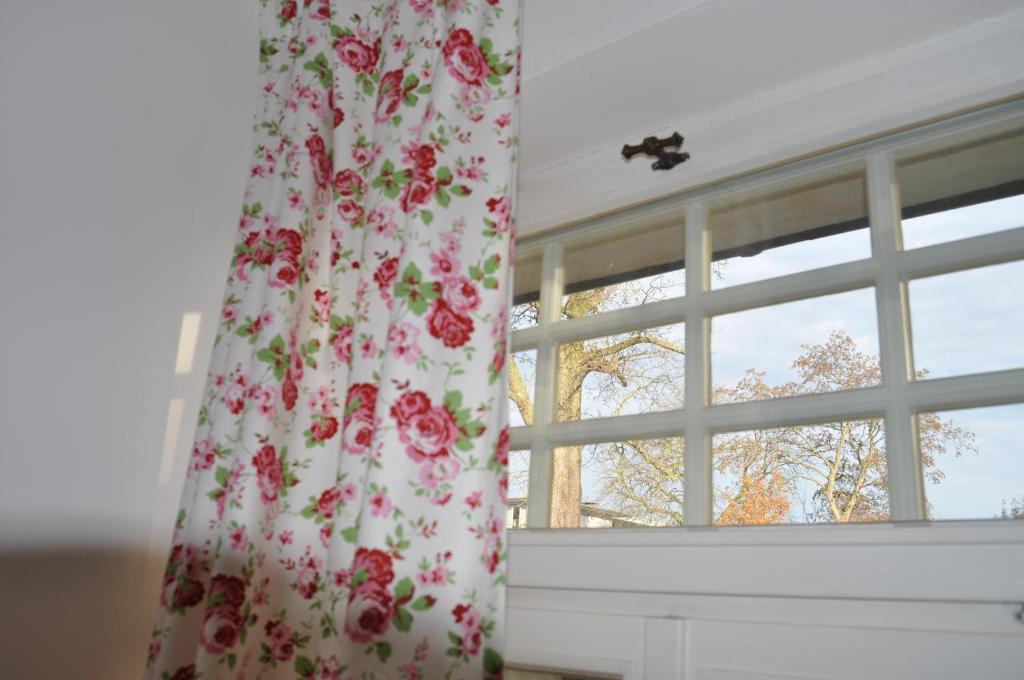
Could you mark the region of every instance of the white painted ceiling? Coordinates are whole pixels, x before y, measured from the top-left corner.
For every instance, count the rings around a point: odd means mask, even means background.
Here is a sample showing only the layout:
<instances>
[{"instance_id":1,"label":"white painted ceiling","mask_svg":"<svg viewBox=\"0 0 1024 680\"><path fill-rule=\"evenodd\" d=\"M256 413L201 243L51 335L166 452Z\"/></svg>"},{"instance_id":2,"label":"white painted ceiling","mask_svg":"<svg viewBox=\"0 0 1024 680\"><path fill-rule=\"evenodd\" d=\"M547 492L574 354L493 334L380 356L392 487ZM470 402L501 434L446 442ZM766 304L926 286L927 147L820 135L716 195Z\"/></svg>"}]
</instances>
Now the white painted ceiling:
<instances>
[{"instance_id":1,"label":"white painted ceiling","mask_svg":"<svg viewBox=\"0 0 1024 680\"><path fill-rule=\"evenodd\" d=\"M523 31L524 71L521 172L544 169L584 155L598 147L635 141L653 130L708 116L771 92L873 59L897 58L901 50L1022 7L1019 0L526 0Z\"/></svg>"}]
</instances>

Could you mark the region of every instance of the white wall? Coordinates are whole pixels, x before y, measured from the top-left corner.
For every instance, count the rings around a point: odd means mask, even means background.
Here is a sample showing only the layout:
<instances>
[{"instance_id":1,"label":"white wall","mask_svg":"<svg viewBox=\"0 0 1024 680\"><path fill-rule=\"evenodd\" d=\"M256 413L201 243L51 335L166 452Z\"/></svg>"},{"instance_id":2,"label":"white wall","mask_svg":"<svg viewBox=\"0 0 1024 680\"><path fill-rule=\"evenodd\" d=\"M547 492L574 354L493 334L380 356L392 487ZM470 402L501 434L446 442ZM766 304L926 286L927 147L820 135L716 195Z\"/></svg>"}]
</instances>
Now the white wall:
<instances>
[{"instance_id":1,"label":"white wall","mask_svg":"<svg viewBox=\"0 0 1024 680\"><path fill-rule=\"evenodd\" d=\"M155 590L179 493L244 185L256 84L256 3L246 0L89 0L0 2L0 395L0 678L115 678L140 676L155 603ZM176 353L183 313L202 313L197 356L190 374L175 376ZM185 400L169 481L158 484L170 400Z\"/></svg>"}]
</instances>

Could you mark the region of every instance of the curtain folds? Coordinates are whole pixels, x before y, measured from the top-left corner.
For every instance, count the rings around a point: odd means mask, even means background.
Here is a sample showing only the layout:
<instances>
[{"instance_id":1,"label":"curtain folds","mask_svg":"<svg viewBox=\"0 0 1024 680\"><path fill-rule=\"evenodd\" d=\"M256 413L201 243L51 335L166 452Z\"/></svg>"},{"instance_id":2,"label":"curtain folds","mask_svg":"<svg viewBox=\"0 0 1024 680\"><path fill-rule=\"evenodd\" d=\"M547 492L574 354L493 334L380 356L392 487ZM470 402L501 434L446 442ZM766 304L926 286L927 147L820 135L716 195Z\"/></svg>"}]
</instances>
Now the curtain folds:
<instances>
[{"instance_id":1,"label":"curtain folds","mask_svg":"<svg viewBox=\"0 0 1024 680\"><path fill-rule=\"evenodd\" d=\"M261 0L260 53L262 104L256 119L252 163L218 334L148 658L147 677L174 680L225 678L423 679L500 677L504 618L506 469L508 441L505 387L519 61L519 0L406 0L374 3L351 0Z\"/></svg>"}]
</instances>

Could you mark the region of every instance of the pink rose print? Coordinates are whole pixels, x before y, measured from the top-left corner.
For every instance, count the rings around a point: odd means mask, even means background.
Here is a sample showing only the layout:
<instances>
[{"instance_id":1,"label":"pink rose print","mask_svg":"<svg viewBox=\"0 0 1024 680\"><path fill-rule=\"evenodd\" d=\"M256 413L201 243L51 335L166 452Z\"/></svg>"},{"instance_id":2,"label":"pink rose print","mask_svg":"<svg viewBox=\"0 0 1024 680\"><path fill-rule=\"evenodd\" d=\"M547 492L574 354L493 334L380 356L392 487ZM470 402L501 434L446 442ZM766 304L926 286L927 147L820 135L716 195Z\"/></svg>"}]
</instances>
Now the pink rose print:
<instances>
[{"instance_id":1,"label":"pink rose print","mask_svg":"<svg viewBox=\"0 0 1024 680\"><path fill-rule=\"evenodd\" d=\"M400 106L404 95L402 88L402 83L404 76L404 69L389 71L382 76L379 86L375 119L376 123L385 123L396 113Z\"/></svg>"},{"instance_id":2,"label":"pink rose print","mask_svg":"<svg viewBox=\"0 0 1024 680\"><path fill-rule=\"evenodd\" d=\"M378 492L371 495L369 501L371 509L371 515L375 517L388 517L393 506L390 500L384 492Z\"/></svg>"},{"instance_id":3,"label":"pink rose print","mask_svg":"<svg viewBox=\"0 0 1024 680\"><path fill-rule=\"evenodd\" d=\"M192 461L189 469L190 473L196 471L210 469L215 461L216 455L216 448L215 443L212 437L208 437L204 439L196 441L192 453Z\"/></svg>"},{"instance_id":4,"label":"pink rose print","mask_svg":"<svg viewBox=\"0 0 1024 680\"><path fill-rule=\"evenodd\" d=\"M418 344L419 328L408 322L403 322L390 328L388 334L388 341L391 346L391 350L394 357L403 359L408 364L414 364L420 356L422 351Z\"/></svg>"},{"instance_id":5,"label":"pink rose print","mask_svg":"<svg viewBox=\"0 0 1024 680\"><path fill-rule=\"evenodd\" d=\"M315 181L318 187L323 188L327 187L333 177L332 164L323 139L319 134L315 134L306 139L305 145L308 151Z\"/></svg>"},{"instance_id":6,"label":"pink rose print","mask_svg":"<svg viewBox=\"0 0 1024 680\"><path fill-rule=\"evenodd\" d=\"M306 553L299 562L295 585L298 593L305 599L311 599L317 592L319 588L320 570L322 567L322 560L320 557L311 555L308 547Z\"/></svg>"},{"instance_id":7,"label":"pink rose print","mask_svg":"<svg viewBox=\"0 0 1024 680\"><path fill-rule=\"evenodd\" d=\"M443 407L435 407L423 413L415 415L411 420L408 426L400 431L400 440L407 444L407 452L413 460L421 461L425 458L449 455L449 451L459 436L458 430L449 412Z\"/></svg>"},{"instance_id":8,"label":"pink rose print","mask_svg":"<svg viewBox=\"0 0 1024 680\"><path fill-rule=\"evenodd\" d=\"M270 649L270 656L277 661L281 662L285 662L291 659L294 651L293 632L283 621L271 620L266 623L264 629Z\"/></svg>"},{"instance_id":9,"label":"pink rose print","mask_svg":"<svg viewBox=\"0 0 1024 680\"><path fill-rule=\"evenodd\" d=\"M239 528L232 530L229 535L232 549L238 551L244 551L248 549L250 542L248 537L244 528L240 527Z\"/></svg>"},{"instance_id":10,"label":"pink rose print","mask_svg":"<svg viewBox=\"0 0 1024 680\"><path fill-rule=\"evenodd\" d=\"M377 386L366 383L353 385L349 390L346 399L343 441L343 449L352 455L363 455L369 452L373 439L375 429L374 424L374 412L377 395Z\"/></svg>"},{"instance_id":11,"label":"pink rose print","mask_svg":"<svg viewBox=\"0 0 1024 680\"><path fill-rule=\"evenodd\" d=\"M495 233L501 234L509 231L511 219L511 207L509 199L506 197L501 198L492 198L487 200L487 207L493 218L486 220Z\"/></svg>"},{"instance_id":12,"label":"pink rose print","mask_svg":"<svg viewBox=\"0 0 1024 680\"><path fill-rule=\"evenodd\" d=\"M365 190L365 183L361 177L353 170L347 168L335 174L334 183L334 188L340 195L348 197L355 195L361 195Z\"/></svg>"},{"instance_id":13,"label":"pink rose print","mask_svg":"<svg viewBox=\"0 0 1024 680\"><path fill-rule=\"evenodd\" d=\"M393 598L389 592L372 581L367 581L353 589L349 601L345 626L345 631L351 640L358 643L370 642L373 638L382 635L387 631L394 612Z\"/></svg>"},{"instance_id":14,"label":"pink rose print","mask_svg":"<svg viewBox=\"0 0 1024 680\"><path fill-rule=\"evenodd\" d=\"M391 300L394 285L398 275L399 261L399 257L392 257L383 261L378 267L374 274L374 281L377 285L381 294L385 300Z\"/></svg>"},{"instance_id":15,"label":"pink rose print","mask_svg":"<svg viewBox=\"0 0 1024 680\"><path fill-rule=\"evenodd\" d=\"M456 623L461 624L462 632L462 652L470 656L474 656L479 653L481 645L481 618L479 612L470 604L459 604L451 611Z\"/></svg>"},{"instance_id":16,"label":"pink rose print","mask_svg":"<svg viewBox=\"0 0 1024 680\"><path fill-rule=\"evenodd\" d=\"M213 604L206 612L200 634L200 645L212 654L221 654L234 646L240 635L242 623L241 608L245 599L245 583L237 577L218 574L212 579L208 601Z\"/></svg>"},{"instance_id":17,"label":"pink rose print","mask_svg":"<svg viewBox=\"0 0 1024 680\"><path fill-rule=\"evenodd\" d=\"M340 61L358 73L368 73L373 71L379 57L379 49L378 45L370 46L351 36L344 36L338 42L335 48Z\"/></svg>"},{"instance_id":18,"label":"pink rose print","mask_svg":"<svg viewBox=\"0 0 1024 680\"><path fill-rule=\"evenodd\" d=\"M481 302L480 296L476 287L468 277L462 276L453 276L445 279L442 283L442 295L444 299L456 314L467 315L478 308Z\"/></svg>"},{"instance_id":19,"label":"pink rose print","mask_svg":"<svg viewBox=\"0 0 1024 680\"><path fill-rule=\"evenodd\" d=\"M199 643L209 653L218 655L223 653L236 644L239 637L242 625L241 614L238 609L227 605L221 605L211 608L206 612L200 634Z\"/></svg>"},{"instance_id":20,"label":"pink rose print","mask_svg":"<svg viewBox=\"0 0 1024 680\"><path fill-rule=\"evenodd\" d=\"M375 208L367 214L366 222L367 226L379 235L389 238L393 236L397 231L398 226L394 219L395 210L387 206Z\"/></svg>"},{"instance_id":21,"label":"pink rose print","mask_svg":"<svg viewBox=\"0 0 1024 680\"><path fill-rule=\"evenodd\" d=\"M443 48L445 64L450 74L463 84L482 86L482 80L487 77L490 71L485 55L478 45L474 41L471 33L465 29L457 29L450 34Z\"/></svg>"}]
</instances>

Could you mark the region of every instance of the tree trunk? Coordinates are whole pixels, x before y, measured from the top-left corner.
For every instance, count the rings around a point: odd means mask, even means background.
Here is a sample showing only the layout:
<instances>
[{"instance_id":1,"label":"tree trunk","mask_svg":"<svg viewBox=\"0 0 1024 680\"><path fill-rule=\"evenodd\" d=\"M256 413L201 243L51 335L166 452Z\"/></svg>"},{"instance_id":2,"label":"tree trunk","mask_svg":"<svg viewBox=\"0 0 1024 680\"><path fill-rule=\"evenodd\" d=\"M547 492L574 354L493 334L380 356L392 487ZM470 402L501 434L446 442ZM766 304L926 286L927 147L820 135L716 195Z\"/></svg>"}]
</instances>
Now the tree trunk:
<instances>
[{"instance_id":1,"label":"tree trunk","mask_svg":"<svg viewBox=\"0 0 1024 680\"><path fill-rule=\"evenodd\" d=\"M554 472L552 482L552 497L550 526L556 528L580 528L582 493L581 480L582 446L556 448L553 453ZM583 377L583 346L581 342L563 345L560 352L560 360L557 403L558 420L579 420L581 415L581 396Z\"/></svg>"}]
</instances>

